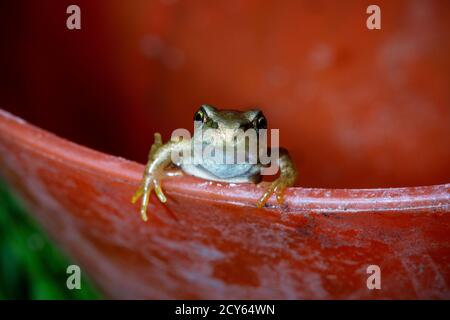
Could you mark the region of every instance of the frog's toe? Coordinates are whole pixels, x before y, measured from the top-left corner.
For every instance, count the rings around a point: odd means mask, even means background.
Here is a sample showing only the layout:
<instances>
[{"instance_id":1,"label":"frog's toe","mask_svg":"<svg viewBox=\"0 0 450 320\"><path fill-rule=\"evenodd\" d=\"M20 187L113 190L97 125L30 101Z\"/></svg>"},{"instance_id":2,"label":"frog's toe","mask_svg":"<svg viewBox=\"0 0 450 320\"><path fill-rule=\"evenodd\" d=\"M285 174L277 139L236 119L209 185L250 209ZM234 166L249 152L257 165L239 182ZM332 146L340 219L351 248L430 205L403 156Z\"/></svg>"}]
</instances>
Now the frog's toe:
<instances>
[{"instance_id":1,"label":"frog's toe","mask_svg":"<svg viewBox=\"0 0 450 320\"><path fill-rule=\"evenodd\" d=\"M142 183L141 186L139 188L134 194L131 199L131 203L134 204L137 202L137 201L142 195L144 191L144 187Z\"/></svg>"},{"instance_id":2,"label":"frog's toe","mask_svg":"<svg viewBox=\"0 0 450 320\"><path fill-rule=\"evenodd\" d=\"M161 146L163 144L162 142L162 138L160 133L156 132L154 134L154 144L159 145L157 146Z\"/></svg>"},{"instance_id":3,"label":"frog's toe","mask_svg":"<svg viewBox=\"0 0 450 320\"><path fill-rule=\"evenodd\" d=\"M146 222L148 219L147 213L147 209L149 201L149 198L151 191L150 189L148 192L145 192L143 197L141 206L140 211L141 216L142 220Z\"/></svg>"},{"instance_id":4,"label":"frog's toe","mask_svg":"<svg viewBox=\"0 0 450 320\"><path fill-rule=\"evenodd\" d=\"M276 196L276 198L279 205L283 205L284 203L284 192L286 188L286 186L284 185L280 186L275 190Z\"/></svg>"},{"instance_id":5,"label":"frog's toe","mask_svg":"<svg viewBox=\"0 0 450 320\"><path fill-rule=\"evenodd\" d=\"M275 186L273 182L257 202L257 207L260 208L264 207L266 203L270 197L274 192Z\"/></svg>"},{"instance_id":6,"label":"frog's toe","mask_svg":"<svg viewBox=\"0 0 450 320\"><path fill-rule=\"evenodd\" d=\"M160 181L156 179L153 180L153 181L155 192L158 198L162 203L166 203L167 199L162 189Z\"/></svg>"},{"instance_id":7,"label":"frog's toe","mask_svg":"<svg viewBox=\"0 0 450 320\"><path fill-rule=\"evenodd\" d=\"M154 136L154 142L151 147L149 155L150 158L153 158L156 153L161 147L163 145L162 140L161 134L159 133L155 133Z\"/></svg>"}]
</instances>

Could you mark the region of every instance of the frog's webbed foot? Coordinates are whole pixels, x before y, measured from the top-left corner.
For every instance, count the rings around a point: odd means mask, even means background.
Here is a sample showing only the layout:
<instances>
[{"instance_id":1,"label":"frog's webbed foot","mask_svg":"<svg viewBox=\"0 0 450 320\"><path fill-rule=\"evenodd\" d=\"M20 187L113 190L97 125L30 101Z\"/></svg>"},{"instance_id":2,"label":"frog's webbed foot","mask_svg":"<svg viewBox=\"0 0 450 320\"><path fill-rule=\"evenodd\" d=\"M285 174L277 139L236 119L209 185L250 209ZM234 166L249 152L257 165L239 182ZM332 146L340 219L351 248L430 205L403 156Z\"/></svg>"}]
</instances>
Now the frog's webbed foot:
<instances>
[{"instance_id":1,"label":"frog's webbed foot","mask_svg":"<svg viewBox=\"0 0 450 320\"><path fill-rule=\"evenodd\" d=\"M284 196L283 198L284 190L290 185L287 180L281 177L276 180L272 182L265 192L260 198L257 202L257 207L260 208L264 207L266 203L272 195L273 194L275 194L277 199L278 204L282 205L284 201Z\"/></svg>"},{"instance_id":2,"label":"frog's webbed foot","mask_svg":"<svg viewBox=\"0 0 450 320\"><path fill-rule=\"evenodd\" d=\"M141 208L140 209L141 216L144 221L148 221L147 213L147 209L151 192L154 190L156 195L162 203L166 203L167 199L162 189L161 184L162 177L165 176L162 166L160 167L154 165L157 160L158 156L158 152L163 146L161 135L158 133L154 133L154 142L150 149L149 156L149 160L146 167L143 179L139 188L132 197L131 201L134 205L141 196L142 196Z\"/></svg>"},{"instance_id":3,"label":"frog's webbed foot","mask_svg":"<svg viewBox=\"0 0 450 320\"><path fill-rule=\"evenodd\" d=\"M284 192L286 188L294 185L298 174L296 169L287 151L281 148L279 151L280 155L278 162L280 167L280 174L279 178L272 182L271 184L263 195L257 202L257 207L260 208L264 207L264 206L273 193L275 194L277 199L278 204L282 205L284 201Z\"/></svg>"},{"instance_id":4,"label":"frog's webbed foot","mask_svg":"<svg viewBox=\"0 0 450 320\"><path fill-rule=\"evenodd\" d=\"M141 208L140 209L141 216L144 221L148 221L147 213L147 209L151 193L153 189L159 200L164 204L167 200L167 199L162 189L161 184L161 180L158 175L154 176L150 174L146 174L141 185L138 189L133 196L131 201L133 204L142 196Z\"/></svg>"}]
</instances>

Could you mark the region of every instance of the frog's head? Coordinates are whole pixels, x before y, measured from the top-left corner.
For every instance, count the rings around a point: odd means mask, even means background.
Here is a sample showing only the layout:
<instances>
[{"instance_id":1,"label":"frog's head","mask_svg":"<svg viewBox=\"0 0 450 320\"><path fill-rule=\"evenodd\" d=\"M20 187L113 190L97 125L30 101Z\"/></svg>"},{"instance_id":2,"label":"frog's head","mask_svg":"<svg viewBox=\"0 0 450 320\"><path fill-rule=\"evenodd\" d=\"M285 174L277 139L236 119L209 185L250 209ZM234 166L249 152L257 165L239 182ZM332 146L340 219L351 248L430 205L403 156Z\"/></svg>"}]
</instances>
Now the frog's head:
<instances>
[{"instance_id":1,"label":"frog's head","mask_svg":"<svg viewBox=\"0 0 450 320\"><path fill-rule=\"evenodd\" d=\"M253 133L255 138L254 142L258 144L258 130L267 128L267 121L261 110L254 109L244 112L232 110L221 110L209 105L202 105L194 115L194 138L202 138L202 143L203 147L209 146L212 147L238 147L244 145L246 140L245 136ZM245 149L248 150L248 145ZM201 133L202 137L199 136Z\"/></svg>"}]
</instances>

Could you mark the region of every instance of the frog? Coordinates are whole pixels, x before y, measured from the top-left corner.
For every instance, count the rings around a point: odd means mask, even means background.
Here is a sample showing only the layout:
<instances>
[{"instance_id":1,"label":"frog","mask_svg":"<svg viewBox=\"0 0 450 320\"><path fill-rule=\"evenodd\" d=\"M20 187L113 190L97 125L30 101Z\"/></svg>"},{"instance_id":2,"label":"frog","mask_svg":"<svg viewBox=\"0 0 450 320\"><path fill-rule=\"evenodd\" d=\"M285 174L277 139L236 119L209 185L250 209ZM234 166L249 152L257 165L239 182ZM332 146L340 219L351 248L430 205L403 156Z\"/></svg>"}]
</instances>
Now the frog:
<instances>
[{"instance_id":1,"label":"frog","mask_svg":"<svg viewBox=\"0 0 450 320\"><path fill-rule=\"evenodd\" d=\"M219 148L230 146L234 147L238 143L235 137L237 132L255 131L267 130L267 120L262 111L254 108L246 111L240 111L229 109L219 109L212 105L202 104L194 114L194 134L192 139L172 139L164 144L160 133L154 133L154 142L151 146L140 186L132 197L131 202L135 203L141 198L140 214L143 221L148 221L147 209L151 192L154 191L160 202L167 203L167 197L163 191L161 181L168 176L176 176L186 174L206 180L227 183L250 183L257 184L261 183L263 168L268 165L262 163L257 156L255 161L249 161L242 163L221 163L213 161L206 156L201 157L200 161L174 161L172 154L188 154L188 157L192 157L192 151L195 147L195 141L201 141L200 145L202 148L220 146ZM279 176L266 187L265 191L260 197L255 204L257 208L263 208L271 196L275 194L278 205L283 205L285 189L294 185L297 179L298 173L293 161L286 148L277 148L278 155L276 159ZM165 170L170 167L177 167L182 170ZM274 148L268 148L270 153ZM202 140L196 140L201 136ZM206 136L205 132L210 132ZM247 147L246 152L250 152Z\"/></svg>"}]
</instances>

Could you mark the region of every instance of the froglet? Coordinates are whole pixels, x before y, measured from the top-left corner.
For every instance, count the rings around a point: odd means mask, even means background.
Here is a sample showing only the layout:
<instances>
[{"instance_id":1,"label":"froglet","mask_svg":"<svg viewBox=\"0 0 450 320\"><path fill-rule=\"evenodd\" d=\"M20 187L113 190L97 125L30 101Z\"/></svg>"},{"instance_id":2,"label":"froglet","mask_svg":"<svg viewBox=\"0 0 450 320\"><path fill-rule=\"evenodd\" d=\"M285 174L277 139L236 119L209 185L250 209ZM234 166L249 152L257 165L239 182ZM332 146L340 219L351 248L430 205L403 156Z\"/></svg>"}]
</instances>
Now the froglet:
<instances>
[{"instance_id":1,"label":"froglet","mask_svg":"<svg viewBox=\"0 0 450 320\"><path fill-rule=\"evenodd\" d=\"M236 147L245 143L244 139L239 141L237 133L246 132L251 129L257 133L263 129L267 129L267 121L261 110L252 109L248 111L220 110L210 105L202 105L194 115L194 135L192 139L185 139L171 140L163 145L160 133L155 133L154 142L150 150L141 185L132 198L133 204L142 196L140 212L143 220L147 221L147 208L151 191L154 190L159 200L164 204L167 200L161 186L161 180L170 173L163 170L172 164L182 169L174 174L176 175L184 173L204 179L229 183L259 183L261 179L261 171L268 164L262 164L258 156L254 162L248 161L244 163L220 163L204 156L198 161L183 161L175 163L173 159L173 154L187 154L192 157L195 141L200 141L202 151L207 147L213 150L216 146L220 150L227 147ZM276 195L279 204L283 204L283 193L286 188L294 185L298 174L293 162L285 148L278 148L277 166L281 169L279 177L270 184L263 195L257 201L256 206L262 208L273 193ZM247 159L251 148L245 145L244 149L247 154ZM256 142L260 143L258 134ZM195 140L201 137L201 140Z\"/></svg>"}]
</instances>

